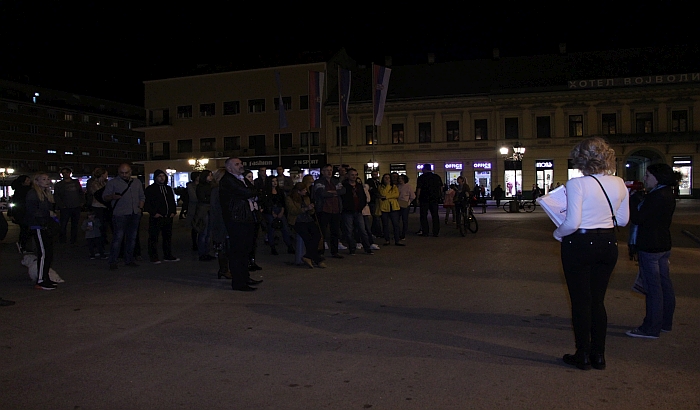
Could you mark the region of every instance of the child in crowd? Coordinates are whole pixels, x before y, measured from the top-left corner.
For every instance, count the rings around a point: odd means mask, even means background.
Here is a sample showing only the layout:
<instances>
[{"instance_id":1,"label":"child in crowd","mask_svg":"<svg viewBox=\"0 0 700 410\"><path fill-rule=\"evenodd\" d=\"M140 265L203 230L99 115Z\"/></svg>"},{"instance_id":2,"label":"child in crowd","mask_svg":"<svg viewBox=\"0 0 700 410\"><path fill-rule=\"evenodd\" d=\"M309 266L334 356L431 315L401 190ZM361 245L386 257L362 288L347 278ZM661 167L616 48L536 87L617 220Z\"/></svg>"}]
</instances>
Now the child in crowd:
<instances>
[{"instance_id":1,"label":"child in crowd","mask_svg":"<svg viewBox=\"0 0 700 410\"><path fill-rule=\"evenodd\" d=\"M452 219L454 223L455 219L455 205L454 200L456 193L456 184L451 184L448 189L445 193L444 198L443 207L445 210L445 224L449 224L449 220L450 212L452 215Z\"/></svg>"},{"instance_id":2,"label":"child in crowd","mask_svg":"<svg viewBox=\"0 0 700 410\"><path fill-rule=\"evenodd\" d=\"M88 248L90 256L90 259L94 259L98 256L102 259L107 259L107 255L105 253L101 230L101 221L96 216L95 212L91 211L87 213L87 217L82 224L82 228L85 232L85 237L88 244Z\"/></svg>"}]
</instances>

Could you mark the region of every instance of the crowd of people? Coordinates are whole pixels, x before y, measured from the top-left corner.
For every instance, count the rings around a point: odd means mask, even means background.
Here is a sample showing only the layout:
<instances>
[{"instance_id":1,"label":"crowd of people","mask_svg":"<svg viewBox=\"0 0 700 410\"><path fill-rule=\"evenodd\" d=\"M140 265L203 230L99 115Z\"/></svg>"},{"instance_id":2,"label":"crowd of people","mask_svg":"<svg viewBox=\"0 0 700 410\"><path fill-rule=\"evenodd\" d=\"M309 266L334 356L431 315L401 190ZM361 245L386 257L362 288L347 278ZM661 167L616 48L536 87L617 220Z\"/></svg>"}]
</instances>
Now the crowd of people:
<instances>
[{"instance_id":1,"label":"crowd of people","mask_svg":"<svg viewBox=\"0 0 700 410\"><path fill-rule=\"evenodd\" d=\"M272 176L262 167L256 180L239 158L228 158L223 168L193 172L181 212L200 262L218 260L218 278L230 278L233 290L251 292L263 281L251 278L250 272L262 269L256 262L258 239L261 231L271 256L279 255L276 231L289 254L295 254L295 263L310 268L327 268L325 255L328 250L330 258L344 259L340 252L372 254L381 248L374 241L383 237L385 246L405 246L410 204L417 199L420 205L420 236L439 236L441 222L437 205L444 200L445 224L460 220L463 201L473 201L480 188L471 189L462 175L445 191L441 177L432 172L431 164L426 164L413 189L406 174L373 172L364 183L356 169L343 164L336 178L332 164L324 165L317 180L308 174L297 184L279 167ZM639 274L634 288L646 296L646 316L640 326L627 332L629 337L655 339L672 328L676 300L668 269L671 248L670 227L675 208L674 173L669 165L655 164L648 167L643 182L649 192L628 192L623 181L614 175L615 153L602 138L589 138L576 145L571 153L573 163L584 175L567 182L567 215L552 235L561 243L561 259L570 297L576 352L562 356L564 362L583 370L607 368L604 354L608 320L604 302L608 281L618 259L616 229L630 222L630 255L639 258ZM54 256L54 240L76 244L79 224L84 232L90 259L106 259L110 270L118 269L120 259L125 267L137 267L140 256L139 228L144 211L148 214L148 255L152 264L180 261L172 252L173 221L177 216L176 196L164 170L154 170L153 183L144 189L128 163L120 164L117 177L110 179L104 167L95 169L84 192L68 167L60 170L62 178L54 187L48 174L21 175L11 184L14 191L11 219L21 227L17 247L20 253L35 252L37 267L36 289L53 290L58 286L48 275ZM7 224L0 225L0 240L7 234ZM86 218L80 223L81 207L88 209ZM10 306L15 303L0 298L0 306ZM541 194L538 186L533 184L533 198ZM109 253L105 251L111 229ZM158 246L162 242L162 259Z\"/></svg>"}]
</instances>

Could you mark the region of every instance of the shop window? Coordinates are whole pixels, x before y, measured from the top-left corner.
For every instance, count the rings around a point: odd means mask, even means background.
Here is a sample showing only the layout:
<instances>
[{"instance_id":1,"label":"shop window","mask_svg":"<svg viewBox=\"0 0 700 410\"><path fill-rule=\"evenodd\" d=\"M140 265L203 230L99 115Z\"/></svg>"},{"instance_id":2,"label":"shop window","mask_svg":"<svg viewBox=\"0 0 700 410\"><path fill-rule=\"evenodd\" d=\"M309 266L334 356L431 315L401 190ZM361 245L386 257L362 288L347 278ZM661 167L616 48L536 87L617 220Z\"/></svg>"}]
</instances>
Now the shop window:
<instances>
[{"instance_id":1,"label":"shop window","mask_svg":"<svg viewBox=\"0 0 700 410\"><path fill-rule=\"evenodd\" d=\"M229 115L236 115L240 114L240 101L227 101L223 103L223 114L224 116Z\"/></svg>"},{"instance_id":2,"label":"shop window","mask_svg":"<svg viewBox=\"0 0 700 410\"><path fill-rule=\"evenodd\" d=\"M579 136L583 136L583 115L569 115L569 137Z\"/></svg>"},{"instance_id":3,"label":"shop window","mask_svg":"<svg viewBox=\"0 0 700 410\"><path fill-rule=\"evenodd\" d=\"M200 116L205 117L214 116L215 114L215 103L208 103L206 104L200 104Z\"/></svg>"},{"instance_id":4,"label":"shop window","mask_svg":"<svg viewBox=\"0 0 700 410\"><path fill-rule=\"evenodd\" d=\"M216 147L216 138L201 138L200 141L200 152L216 151L214 150L216 150L215 145Z\"/></svg>"},{"instance_id":5,"label":"shop window","mask_svg":"<svg viewBox=\"0 0 700 410\"><path fill-rule=\"evenodd\" d=\"M671 132L688 132L688 110L683 110L681 111L672 111L672 117Z\"/></svg>"},{"instance_id":6,"label":"shop window","mask_svg":"<svg viewBox=\"0 0 700 410\"><path fill-rule=\"evenodd\" d=\"M240 136L235 136L231 137L224 137L224 151L239 150L240 148L240 144L241 140Z\"/></svg>"},{"instance_id":7,"label":"shop window","mask_svg":"<svg viewBox=\"0 0 700 410\"><path fill-rule=\"evenodd\" d=\"M609 113L607 114L602 114L602 133L605 135L612 135L616 134L617 127L616 126L616 113Z\"/></svg>"},{"instance_id":8,"label":"shop window","mask_svg":"<svg viewBox=\"0 0 700 410\"><path fill-rule=\"evenodd\" d=\"M373 125L367 125L365 128L365 144L368 145L376 145L377 143L377 136L375 132L375 126Z\"/></svg>"},{"instance_id":9,"label":"shop window","mask_svg":"<svg viewBox=\"0 0 700 410\"><path fill-rule=\"evenodd\" d=\"M505 118L505 139L519 139L519 129L518 118Z\"/></svg>"},{"instance_id":10,"label":"shop window","mask_svg":"<svg viewBox=\"0 0 700 410\"><path fill-rule=\"evenodd\" d=\"M541 117L536 117L537 135L536 133L537 138L551 138L551 116L543 116Z\"/></svg>"},{"instance_id":11,"label":"shop window","mask_svg":"<svg viewBox=\"0 0 700 410\"><path fill-rule=\"evenodd\" d=\"M432 141L431 126L433 125L429 122L424 122L418 124L419 143L428 143Z\"/></svg>"},{"instance_id":12,"label":"shop window","mask_svg":"<svg viewBox=\"0 0 700 410\"><path fill-rule=\"evenodd\" d=\"M487 120L485 119L478 119L474 121L474 131L475 139L478 140L487 140L488 138L488 133Z\"/></svg>"},{"instance_id":13,"label":"shop window","mask_svg":"<svg viewBox=\"0 0 700 410\"><path fill-rule=\"evenodd\" d=\"M446 123L447 139L448 142L458 141L460 140L459 133L459 121L447 121Z\"/></svg>"},{"instance_id":14,"label":"shop window","mask_svg":"<svg viewBox=\"0 0 700 410\"><path fill-rule=\"evenodd\" d=\"M192 116L192 105L187 105L185 106L178 106L177 109L177 118L180 119L187 118L191 118Z\"/></svg>"},{"instance_id":15,"label":"shop window","mask_svg":"<svg viewBox=\"0 0 700 410\"><path fill-rule=\"evenodd\" d=\"M193 150L193 141L192 139L188 139L186 140L178 140L177 143L177 152L180 153L191 153Z\"/></svg>"},{"instance_id":16,"label":"shop window","mask_svg":"<svg viewBox=\"0 0 700 410\"><path fill-rule=\"evenodd\" d=\"M636 133L653 133L653 113L649 112L645 113L636 113L635 117L636 121Z\"/></svg>"},{"instance_id":17,"label":"shop window","mask_svg":"<svg viewBox=\"0 0 700 410\"><path fill-rule=\"evenodd\" d=\"M392 124L392 144L403 144L404 142L404 124Z\"/></svg>"},{"instance_id":18,"label":"shop window","mask_svg":"<svg viewBox=\"0 0 700 410\"><path fill-rule=\"evenodd\" d=\"M348 146L348 131L347 126L339 126L341 127L336 127L336 146L341 146L341 140L342 142L342 146Z\"/></svg>"}]
</instances>

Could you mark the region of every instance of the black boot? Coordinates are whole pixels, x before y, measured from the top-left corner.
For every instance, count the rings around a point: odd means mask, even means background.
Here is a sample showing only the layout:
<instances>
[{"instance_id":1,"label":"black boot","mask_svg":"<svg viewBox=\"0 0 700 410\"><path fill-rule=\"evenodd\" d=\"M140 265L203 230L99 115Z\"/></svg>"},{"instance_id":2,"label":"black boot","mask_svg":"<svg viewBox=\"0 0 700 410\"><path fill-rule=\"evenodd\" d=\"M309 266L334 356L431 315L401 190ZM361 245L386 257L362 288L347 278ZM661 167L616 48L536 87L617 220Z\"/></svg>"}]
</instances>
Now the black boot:
<instances>
[{"instance_id":1,"label":"black boot","mask_svg":"<svg viewBox=\"0 0 700 410\"><path fill-rule=\"evenodd\" d=\"M591 362L589 353L584 352L578 349L574 355L566 354L563 357L563 361L568 364L575 366L582 370L590 370L592 366L591 367Z\"/></svg>"},{"instance_id":2,"label":"black boot","mask_svg":"<svg viewBox=\"0 0 700 410\"><path fill-rule=\"evenodd\" d=\"M605 358L603 353L592 353L590 356L591 363L592 367L598 370L603 370L607 367L606 366Z\"/></svg>"}]
</instances>

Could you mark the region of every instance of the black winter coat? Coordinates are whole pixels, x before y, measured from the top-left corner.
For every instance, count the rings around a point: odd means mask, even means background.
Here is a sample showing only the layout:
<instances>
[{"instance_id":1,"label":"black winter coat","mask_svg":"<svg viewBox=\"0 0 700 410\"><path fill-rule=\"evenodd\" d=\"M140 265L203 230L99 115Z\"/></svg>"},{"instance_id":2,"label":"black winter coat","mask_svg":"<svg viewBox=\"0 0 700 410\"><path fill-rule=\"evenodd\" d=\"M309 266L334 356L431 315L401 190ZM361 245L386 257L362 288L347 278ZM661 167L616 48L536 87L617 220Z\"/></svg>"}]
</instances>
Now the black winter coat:
<instances>
[{"instance_id":1,"label":"black winter coat","mask_svg":"<svg viewBox=\"0 0 700 410\"><path fill-rule=\"evenodd\" d=\"M672 186L666 186L652 191L645 196L640 208L639 201L635 195L630 199L631 223L638 225L636 241L636 246L637 250L651 253L657 253L669 251L672 246L670 228L674 211L676 205Z\"/></svg>"}]
</instances>

